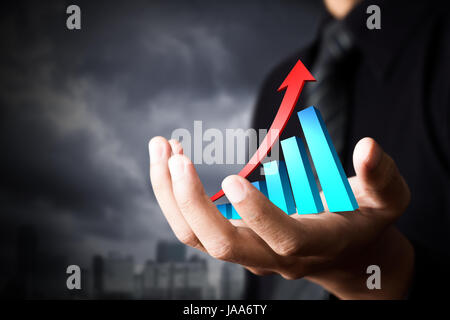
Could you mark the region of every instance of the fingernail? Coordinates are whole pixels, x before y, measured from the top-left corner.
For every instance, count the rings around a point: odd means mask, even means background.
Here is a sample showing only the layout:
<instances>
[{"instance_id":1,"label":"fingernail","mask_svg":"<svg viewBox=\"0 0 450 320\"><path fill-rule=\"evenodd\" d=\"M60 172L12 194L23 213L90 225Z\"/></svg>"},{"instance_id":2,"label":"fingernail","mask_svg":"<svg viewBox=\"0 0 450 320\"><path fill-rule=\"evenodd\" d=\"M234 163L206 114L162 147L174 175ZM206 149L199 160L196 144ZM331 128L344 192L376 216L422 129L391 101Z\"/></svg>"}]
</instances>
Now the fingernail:
<instances>
[{"instance_id":1,"label":"fingernail","mask_svg":"<svg viewBox=\"0 0 450 320\"><path fill-rule=\"evenodd\" d=\"M234 203L238 203L245 199L246 195L246 191L245 188L240 180L242 178L240 178L236 176L230 176L226 178L225 178L222 183L222 188L226 196L229 200L230 202Z\"/></svg>"},{"instance_id":2,"label":"fingernail","mask_svg":"<svg viewBox=\"0 0 450 320\"><path fill-rule=\"evenodd\" d=\"M163 146L161 142L154 138L150 141L149 145L150 159L150 163L154 164L161 160L163 156L163 152L164 150Z\"/></svg>"},{"instance_id":3,"label":"fingernail","mask_svg":"<svg viewBox=\"0 0 450 320\"><path fill-rule=\"evenodd\" d=\"M186 161L185 161L183 156L179 155L175 155L170 158L169 159L168 164L172 180L177 180L183 177L185 173L185 169Z\"/></svg>"}]
</instances>

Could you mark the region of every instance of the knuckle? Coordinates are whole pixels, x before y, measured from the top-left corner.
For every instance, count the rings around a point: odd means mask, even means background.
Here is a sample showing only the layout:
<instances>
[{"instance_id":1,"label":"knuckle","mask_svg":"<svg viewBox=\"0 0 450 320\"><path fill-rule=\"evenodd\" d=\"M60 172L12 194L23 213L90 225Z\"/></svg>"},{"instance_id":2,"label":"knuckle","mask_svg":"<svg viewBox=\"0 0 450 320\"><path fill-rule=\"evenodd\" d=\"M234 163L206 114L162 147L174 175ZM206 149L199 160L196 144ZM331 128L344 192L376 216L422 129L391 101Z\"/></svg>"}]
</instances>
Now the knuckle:
<instances>
[{"instance_id":1,"label":"knuckle","mask_svg":"<svg viewBox=\"0 0 450 320\"><path fill-rule=\"evenodd\" d=\"M194 197L180 197L182 198L178 198L177 201L179 208L182 212L186 212L190 211L194 207L195 201L193 198Z\"/></svg>"},{"instance_id":2,"label":"knuckle","mask_svg":"<svg viewBox=\"0 0 450 320\"><path fill-rule=\"evenodd\" d=\"M285 272L280 274L284 279L289 280L294 280L299 279L305 276L302 271L288 271L290 272Z\"/></svg>"},{"instance_id":3,"label":"knuckle","mask_svg":"<svg viewBox=\"0 0 450 320\"><path fill-rule=\"evenodd\" d=\"M204 200L209 200L205 195L202 189L194 185L190 185L189 187L182 190L175 192L176 201L180 210L183 212L193 212L204 206L206 201Z\"/></svg>"},{"instance_id":4,"label":"knuckle","mask_svg":"<svg viewBox=\"0 0 450 320\"><path fill-rule=\"evenodd\" d=\"M180 242L181 242L184 244L195 248L196 247L200 245L200 243L198 239L194 233L192 232L183 232L185 233L180 233L176 235Z\"/></svg>"},{"instance_id":5,"label":"knuckle","mask_svg":"<svg viewBox=\"0 0 450 320\"><path fill-rule=\"evenodd\" d=\"M280 275L286 280L293 280L298 279L294 277L289 273L281 273Z\"/></svg>"},{"instance_id":6,"label":"knuckle","mask_svg":"<svg viewBox=\"0 0 450 320\"><path fill-rule=\"evenodd\" d=\"M295 242L291 242L289 243L279 243L274 249L274 250L277 254L281 256L286 257L297 255L300 251L300 249L301 249L299 244Z\"/></svg>"},{"instance_id":7,"label":"knuckle","mask_svg":"<svg viewBox=\"0 0 450 320\"><path fill-rule=\"evenodd\" d=\"M234 247L231 242L227 241L219 241L214 244L214 245L207 249L208 253L214 258L221 260L228 261L232 261L234 258Z\"/></svg>"},{"instance_id":8,"label":"knuckle","mask_svg":"<svg viewBox=\"0 0 450 320\"><path fill-rule=\"evenodd\" d=\"M253 269L249 271L255 275L259 276L263 276L267 274L263 271L258 269Z\"/></svg>"},{"instance_id":9,"label":"knuckle","mask_svg":"<svg viewBox=\"0 0 450 320\"><path fill-rule=\"evenodd\" d=\"M264 219L265 217L258 211L256 212L255 212L250 216L246 218L247 222L252 225L257 225L262 226L264 223Z\"/></svg>"},{"instance_id":10,"label":"knuckle","mask_svg":"<svg viewBox=\"0 0 450 320\"><path fill-rule=\"evenodd\" d=\"M264 276L274 273L268 270L256 268L247 268L250 272L258 276Z\"/></svg>"}]
</instances>

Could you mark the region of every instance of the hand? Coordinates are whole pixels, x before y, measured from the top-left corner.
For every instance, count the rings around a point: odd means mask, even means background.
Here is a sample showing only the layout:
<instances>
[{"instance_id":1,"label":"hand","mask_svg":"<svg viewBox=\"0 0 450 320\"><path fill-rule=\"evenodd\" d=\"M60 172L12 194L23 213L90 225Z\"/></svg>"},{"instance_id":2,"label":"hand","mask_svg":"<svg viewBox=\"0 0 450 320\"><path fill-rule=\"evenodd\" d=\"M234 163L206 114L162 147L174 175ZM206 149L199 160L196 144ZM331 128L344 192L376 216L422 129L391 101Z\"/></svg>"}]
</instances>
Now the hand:
<instances>
[{"instance_id":1,"label":"hand","mask_svg":"<svg viewBox=\"0 0 450 320\"><path fill-rule=\"evenodd\" d=\"M228 220L222 216L207 195L192 163L183 153L181 146L177 141L157 137L150 140L150 177L157 200L167 220L178 239L185 244L205 252L215 258L240 264L257 275L277 273L287 279L307 278L319 284L340 298L348 299L377 298L404 298L413 272L414 251L409 242L392 224L404 211L409 203L410 195L408 187L391 158L383 152L373 139L364 138L355 147L353 159L356 175L349 180L360 208L353 212L331 213L325 207L325 212L318 214L302 215L294 214L289 216L273 204L247 180L237 175L227 177L221 184L227 197L243 220ZM369 290L366 285L366 267L373 263L381 267L382 290ZM321 193L322 201L326 207L326 203Z\"/></svg>"}]
</instances>

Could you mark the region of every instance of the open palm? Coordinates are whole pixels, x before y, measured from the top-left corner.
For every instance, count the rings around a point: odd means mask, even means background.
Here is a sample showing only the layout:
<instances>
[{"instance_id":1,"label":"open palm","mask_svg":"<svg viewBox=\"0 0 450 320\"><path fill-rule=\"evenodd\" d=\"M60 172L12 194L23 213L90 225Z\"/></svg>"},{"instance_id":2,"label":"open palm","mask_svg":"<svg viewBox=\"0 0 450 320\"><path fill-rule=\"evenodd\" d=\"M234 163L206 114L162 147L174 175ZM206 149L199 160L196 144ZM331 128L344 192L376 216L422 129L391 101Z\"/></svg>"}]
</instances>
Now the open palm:
<instances>
[{"instance_id":1,"label":"open palm","mask_svg":"<svg viewBox=\"0 0 450 320\"><path fill-rule=\"evenodd\" d=\"M409 245L408 241L391 225L403 213L409 202L409 190L392 159L382 151L372 138L364 138L358 143L354 152L354 164L356 176L349 179L360 208L352 212L332 213L327 210L321 214L301 215L295 214L288 216L261 193L246 179L235 175L227 177L222 184L222 189L243 220L228 220L222 216L206 194L192 162L185 156L179 143L173 140L169 141L161 137L155 137L150 143L150 173L153 189L161 209L178 239L188 245L203 251L215 258L240 264L255 274L277 273L288 279L306 277L327 287L332 292L334 280L342 276L350 278L351 274L365 272L361 268L385 249L386 241ZM385 261L385 257L381 257L380 263ZM397 290L404 291L405 287Z\"/></svg>"}]
</instances>

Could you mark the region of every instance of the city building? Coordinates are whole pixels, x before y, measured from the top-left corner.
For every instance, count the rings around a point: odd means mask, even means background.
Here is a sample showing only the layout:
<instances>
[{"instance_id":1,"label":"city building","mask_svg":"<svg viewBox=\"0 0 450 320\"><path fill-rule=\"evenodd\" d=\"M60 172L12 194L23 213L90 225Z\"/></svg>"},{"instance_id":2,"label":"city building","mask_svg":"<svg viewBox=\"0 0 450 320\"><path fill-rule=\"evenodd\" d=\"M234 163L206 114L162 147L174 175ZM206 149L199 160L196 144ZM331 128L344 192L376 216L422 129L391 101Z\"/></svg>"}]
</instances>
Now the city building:
<instances>
[{"instance_id":1,"label":"city building","mask_svg":"<svg viewBox=\"0 0 450 320\"><path fill-rule=\"evenodd\" d=\"M130 256L122 256L116 253L111 253L103 260L103 276L101 280L103 288L103 297L106 298L119 298L117 299L133 298L135 293L134 272L134 259ZM100 280L96 279L94 283Z\"/></svg>"},{"instance_id":2,"label":"city building","mask_svg":"<svg viewBox=\"0 0 450 320\"><path fill-rule=\"evenodd\" d=\"M93 256L92 269L92 286L93 298L108 299L212 299L216 297L214 288L210 286L208 278L208 265L206 260L195 255L186 259L186 247L181 243L162 241L157 244L156 260L147 260L141 271L136 274L133 257L128 256L124 257L118 254L111 253L105 258L99 255Z\"/></svg>"},{"instance_id":3,"label":"city building","mask_svg":"<svg viewBox=\"0 0 450 320\"><path fill-rule=\"evenodd\" d=\"M231 263L226 262L222 264L221 281L221 296L220 294L222 300L232 300L241 299L243 294L244 286L244 281L245 281L243 268L241 266Z\"/></svg>"}]
</instances>

